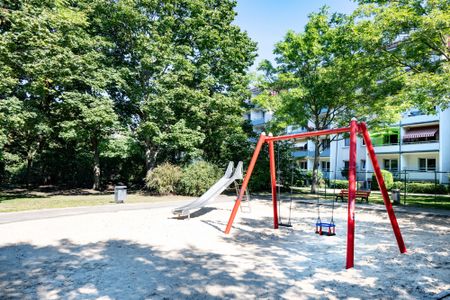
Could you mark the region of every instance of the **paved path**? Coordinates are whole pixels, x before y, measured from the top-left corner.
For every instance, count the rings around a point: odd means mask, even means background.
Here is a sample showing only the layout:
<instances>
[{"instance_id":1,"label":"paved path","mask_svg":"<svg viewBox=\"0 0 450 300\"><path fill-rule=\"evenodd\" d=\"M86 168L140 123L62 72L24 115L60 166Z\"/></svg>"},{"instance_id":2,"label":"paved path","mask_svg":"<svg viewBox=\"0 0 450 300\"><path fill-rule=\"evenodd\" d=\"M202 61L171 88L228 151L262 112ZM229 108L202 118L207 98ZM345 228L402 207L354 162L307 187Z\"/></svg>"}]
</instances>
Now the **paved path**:
<instances>
[{"instance_id":1,"label":"paved path","mask_svg":"<svg viewBox=\"0 0 450 300\"><path fill-rule=\"evenodd\" d=\"M0 224L28 221L30 220L54 218L86 214L107 213L131 210L153 209L169 207L177 207L189 203L196 198L178 201L143 203L121 204L114 204L65 208L47 209L17 212L0 213ZM450 218L450 210L436 209L416 207L406 206L394 206L394 212L399 213L436 217L441 217ZM357 209L383 211L385 211L384 205L378 204L357 203ZM222 202L233 201L235 196L220 195L216 202ZM295 200L293 201L313 205L318 205L315 200ZM254 195L253 199L270 200L272 196L260 195ZM325 201L321 200L321 205L332 206L331 201ZM346 206L346 202L335 202L336 207Z\"/></svg>"},{"instance_id":2,"label":"paved path","mask_svg":"<svg viewBox=\"0 0 450 300\"><path fill-rule=\"evenodd\" d=\"M15 212L0 213L0 224L28 221L31 220L53 218L86 214L103 213L107 213L131 210L151 209L180 206L188 203L194 200L194 197L191 199L176 201L166 201L146 203L118 204L113 204L93 206L89 206L65 208L44 209L38 210ZM223 202L230 201L235 198L233 197L222 195L215 202Z\"/></svg>"}]
</instances>

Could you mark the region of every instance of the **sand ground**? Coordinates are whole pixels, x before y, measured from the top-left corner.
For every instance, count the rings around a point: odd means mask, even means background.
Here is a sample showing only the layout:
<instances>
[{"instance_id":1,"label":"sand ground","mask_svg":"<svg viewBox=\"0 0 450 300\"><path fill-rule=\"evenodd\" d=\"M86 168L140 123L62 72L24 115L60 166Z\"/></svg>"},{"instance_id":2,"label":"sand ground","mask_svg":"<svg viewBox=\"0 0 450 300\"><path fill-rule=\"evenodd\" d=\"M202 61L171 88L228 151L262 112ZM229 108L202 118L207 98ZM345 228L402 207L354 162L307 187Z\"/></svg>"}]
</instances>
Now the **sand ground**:
<instances>
[{"instance_id":1,"label":"sand ground","mask_svg":"<svg viewBox=\"0 0 450 300\"><path fill-rule=\"evenodd\" d=\"M88 214L10 223L0 225L0 299L265 299L432 299L450 289L450 221L448 217L398 214L398 219L408 250L407 254L400 255L386 214L382 212L357 209L355 268L345 271L346 235L346 209L344 205L334 210L338 235L331 237L315 235L313 226L317 215L315 206L298 203L293 210L293 228L272 229L270 201L252 201L250 214L239 212L230 236L223 233L233 202L211 204L188 220L172 219L171 208L161 208ZM322 220L330 219L330 208L321 208ZM286 215L286 206L281 213Z\"/></svg>"}]
</instances>

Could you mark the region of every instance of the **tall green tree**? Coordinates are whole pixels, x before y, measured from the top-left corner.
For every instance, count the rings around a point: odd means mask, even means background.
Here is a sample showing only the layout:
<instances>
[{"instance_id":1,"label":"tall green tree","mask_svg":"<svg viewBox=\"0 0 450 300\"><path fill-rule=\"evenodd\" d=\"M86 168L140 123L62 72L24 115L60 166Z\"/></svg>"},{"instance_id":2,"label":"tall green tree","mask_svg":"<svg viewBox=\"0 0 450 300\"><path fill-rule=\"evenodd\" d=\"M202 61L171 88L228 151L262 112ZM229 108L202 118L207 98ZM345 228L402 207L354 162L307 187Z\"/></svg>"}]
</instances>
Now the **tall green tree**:
<instances>
[{"instance_id":1,"label":"tall green tree","mask_svg":"<svg viewBox=\"0 0 450 300\"><path fill-rule=\"evenodd\" d=\"M358 8L355 13L357 26L361 32L362 49L368 55L379 61L388 62L391 66L396 66L403 71L397 75L403 85L398 90L388 91L387 96L401 99L403 103L408 103L429 112L435 112L435 106L439 106L443 109L449 107L450 97L450 2L446 0L412 0L396 1L374 0L360 0Z\"/></svg>"},{"instance_id":2,"label":"tall green tree","mask_svg":"<svg viewBox=\"0 0 450 300\"><path fill-rule=\"evenodd\" d=\"M147 171L152 169L158 161L165 160L181 161L196 157L201 157L213 161L219 161L230 154L229 148L240 142L247 142L242 120L243 102L248 95L246 69L252 64L256 45L237 26L233 25L235 1L195 1L191 0L175 1L105 1L108 5L100 3L92 17L98 34L104 36L115 45L110 49L111 60L116 67L120 66L125 84L121 86L112 86L108 91L113 96L121 114L121 120L130 127L144 148ZM127 19L127 26L123 26L123 21Z\"/></svg>"},{"instance_id":3,"label":"tall green tree","mask_svg":"<svg viewBox=\"0 0 450 300\"><path fill-rule=\"evenodd\" d=\"M368 121L393 119L399 106L394 103L385 102L382 91L388 89L394 89L397 84L396 80L386 80L385 76L389 76L388 70L395 71L385 64L380 65L374 64L374 60L361 51L361 43L352 18L341 14L330 14L327 8L323 8L317 13L311 14L303 32L297 33L293 31L289 31L281 42L277 43L274 50L277 64L273 65L268 61L263 61L259 69L265 73L259 83L260 89L266 91L255 99L261 105L275 111L275 120L282 128L289 124L295 124L303 126L311 130L322 130L334 126L347 125L352 117ZM314 138L315 149L314 155L312 193L317 189L319 157L322 145L319 138Z\"/></svg>"},{"instance_id":4,"label":"tall green tree","mask_svg":"<svg viewBox=\"0 0 450 300\"><path fill-rule=\"evenodd\" d=\"M109 45L100 37L90 35L87 30L89 26L85 11L77 4L64 1L48 0L46 1L26 1L8 2L2 9L0 62L9 73L8 86L2 86L1 95L3 106L18 107L22 113L7 117L19 119L15 123L21 125L9 129L5 150L27 160L27 175L33 160L45 148L54 147L59 138L76 138L78 142L87 144L92 151L92 158L94 188L98 189L100 172L98 158L98 146L101 140L111 133L109 129L117 118L113 110L113 105L104 88L114 80L114 69L106 67L104 53Z\"/></svg>"}]
</instances>

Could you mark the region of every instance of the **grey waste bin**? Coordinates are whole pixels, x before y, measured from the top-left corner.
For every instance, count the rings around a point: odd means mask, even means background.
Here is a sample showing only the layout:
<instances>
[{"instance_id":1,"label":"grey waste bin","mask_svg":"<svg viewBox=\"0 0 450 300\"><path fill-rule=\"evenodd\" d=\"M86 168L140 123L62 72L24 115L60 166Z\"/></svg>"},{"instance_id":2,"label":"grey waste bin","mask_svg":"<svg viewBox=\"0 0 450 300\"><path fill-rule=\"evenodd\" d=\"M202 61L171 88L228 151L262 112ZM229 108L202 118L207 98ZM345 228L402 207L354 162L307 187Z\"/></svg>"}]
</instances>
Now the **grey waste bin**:
<instances>
[{"instance_id":1,"label":"grey waste bin","mask_svg":"<svg viewBox=\"0 0 450 300\"><path fill-rule=\"evenodd\" d=\"M394 204L400 204L400 190L398 189L392 189L391 192L391 197Z\"/></svg>"},{"instance_id":2,"label":"grey waste bin","mask_svg":"<svg viewBox=\"0 0 450 300\"><path fill-rule=\"evenodd\" d=\"M121 203L125 202L127 195L127 187L125 186L115 186L114 191L114 198L116 203Z\"/></svg>"}]
</instances>

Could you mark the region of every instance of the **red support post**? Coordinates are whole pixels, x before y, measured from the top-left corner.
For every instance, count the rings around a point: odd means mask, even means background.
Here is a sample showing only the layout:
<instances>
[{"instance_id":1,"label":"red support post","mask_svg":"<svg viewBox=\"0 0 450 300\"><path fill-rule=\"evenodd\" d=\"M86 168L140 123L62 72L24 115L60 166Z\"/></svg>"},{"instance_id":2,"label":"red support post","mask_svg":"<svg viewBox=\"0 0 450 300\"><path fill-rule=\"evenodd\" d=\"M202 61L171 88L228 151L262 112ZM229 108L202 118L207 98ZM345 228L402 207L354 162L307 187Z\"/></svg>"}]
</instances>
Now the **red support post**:
<instances>
[{"instance_id":1,"label":"red support post","mask_svg":"<svg viewBox=\"0 0 450 300\"><path fill-rule=\"evenodd\" d=\"M272 197L274 225L274 229L278 229L278 221L277 200L276 179L276 172L275 161L274 148L273 141L268 141L269 157L270 168L271 186ZM271 134L269 134L270 138Z\"/></svg>"},{"instance_id":2,"label":"red support post","mask_svg":"<svg viewBox=\"0 0 450 300\"><path fill-rule=\"evenodd\" d=\"M388 213L389 217L398 245L399 249L401 253L406 253L406 247L404 243L400 229L395 215L384 180L382 176L381 170L378 161L365 123L361 122L359 125L361 131L373 166L380 190L382 194L385 206Z\"/></svg>"},{"instance_id":3,"label":"red support post","mask_svg":"<svg viewBox=\"0 0 450 300\"><path fill-rule=\"evenodd\" d=\"M238 198L236 200L231 214L225 230L225 234L229 234L236 215L242 199L244 195L246 190L252 173L259 154L262 146L266 140L266 136L264 132L261 134L256 146L252 157L243 181Z\"/></svg>"},{"instance_id":4,"label":"red support post","mask_svg":"<svg viewBox=\"0 0 450 300\"><path fill-rule=\"evenodd\" d=\"M349 159L349 184L348 207L348 215L347 238L347 247L346 268L348 269L354 267L354 252L355 218L355 209L356 187L356 153L357 131L358 126L355 118L350 123L350 136Z\"/></svg>"}]
</instances>

